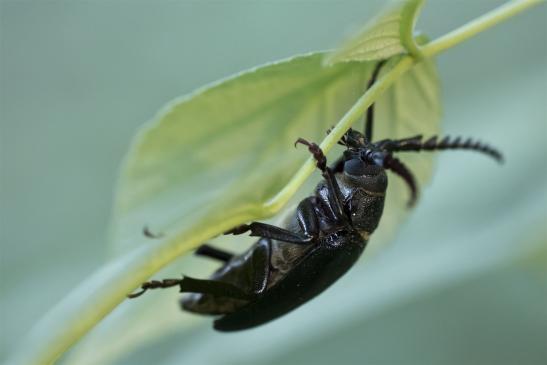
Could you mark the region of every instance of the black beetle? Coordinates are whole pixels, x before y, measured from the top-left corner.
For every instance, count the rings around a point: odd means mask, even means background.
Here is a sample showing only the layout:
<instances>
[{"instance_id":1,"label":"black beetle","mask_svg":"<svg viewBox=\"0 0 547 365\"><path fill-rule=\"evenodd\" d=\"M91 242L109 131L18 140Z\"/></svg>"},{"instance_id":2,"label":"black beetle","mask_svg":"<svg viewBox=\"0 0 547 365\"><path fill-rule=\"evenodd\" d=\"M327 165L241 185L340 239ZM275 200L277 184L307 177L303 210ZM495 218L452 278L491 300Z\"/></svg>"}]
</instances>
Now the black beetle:
<instances>
[{"instance_id":1,"label":"black beetle","mask_svg":"<svg viewBox=\"0 0 547 365\"><path fill-rule=\"evenodd\" d=\"M292 217L283 228L257 222L242 225L231 230L226 234L241 234L246 232L261 238L242 254L235 255L204 244L197 249L196 254L219 260L224 264L207 280L189 278L156 280L143 283L140 291L127 297L134 298L151 289L179 286L181 292L193 293L181 298L181 305L184 310L205 315L217 315L221 317L214 321L214 329L221 331L233 331L251 328L265 323L289 312L321 293L351 268L360 256L381 218L388 181L386 170L390 170L404 180L410 189L409 206L413 205L417 197L417 186L412 172L392 153L406 151L430 151L448 149L467 149L482 152L501 162L503 157L497 150L479 142L468 139L464 142L457 138L453 140L447 137L440 141L433 137L425 141L419 136L397 140L386 140L371 142L374 111L373 104L367 111L364 134L351 129L345 134L339 143L346 147L344 154L329 168L325 156L317 145L300 138L295 144L305 144L314 157L324 179L316 187L313 195L301 201ZM379 62L373 73L367 87L374 83L384 62Z\"/></svg>"}]
</instances>

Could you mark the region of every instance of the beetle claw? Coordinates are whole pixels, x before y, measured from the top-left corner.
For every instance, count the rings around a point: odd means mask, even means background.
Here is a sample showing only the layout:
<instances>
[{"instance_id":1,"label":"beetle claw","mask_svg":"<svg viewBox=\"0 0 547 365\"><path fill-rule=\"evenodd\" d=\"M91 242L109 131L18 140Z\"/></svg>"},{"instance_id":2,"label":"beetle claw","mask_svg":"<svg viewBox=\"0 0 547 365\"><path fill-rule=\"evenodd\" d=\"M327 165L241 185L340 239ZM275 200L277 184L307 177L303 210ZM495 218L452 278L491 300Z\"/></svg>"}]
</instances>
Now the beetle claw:
<instances>
[{"instance_id":1,"label":"beetle claw","mask_svg":"<svg viewBox=\"0 0 547 365\"><path fill-rule=\"evenodd\" d=\"M141 289L140 291L135 293L129 294L128 293L127 298L131 299L136 298L142 295L143 294L148 290L146 289Z\"/></svg>"},{"instance_id":2,"label":"beetle claw","mask_svg":"<svg viewBox=\"0 0 547 365\"><path fill-rule=\"evenodd\" d=\"M309 151L313 156L317 162L316 165L321 171L325 171L326 167L326 158L323 152L319 146L316 143L310 142L302 138L298 138L296 142L295 143L295 148L298 143L299 143L307 146Z\"/></svg>"}]
</instances>

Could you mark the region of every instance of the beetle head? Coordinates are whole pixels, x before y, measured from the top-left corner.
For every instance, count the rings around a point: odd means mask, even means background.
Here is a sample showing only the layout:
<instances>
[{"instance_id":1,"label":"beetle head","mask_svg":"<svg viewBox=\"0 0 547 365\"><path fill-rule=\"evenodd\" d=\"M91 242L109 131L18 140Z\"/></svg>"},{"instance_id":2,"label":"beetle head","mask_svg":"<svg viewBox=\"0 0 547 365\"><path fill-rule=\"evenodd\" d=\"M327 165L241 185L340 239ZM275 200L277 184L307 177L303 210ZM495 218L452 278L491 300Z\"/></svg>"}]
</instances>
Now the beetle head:
<instances>
[{"instance_id":1,"label":"beetle head","mask_svg":"<svg viewBox=\"0 0 547 365\"><path fill-rule=\"evenodd\" d=\"M384 141L373 143L367 140L365 136L357 130L350 129L339 142L348 148L344 153L344 166L343 170L346 177L360 180L360 184L367 190L371 192L384 194L387 187L387 177L384 170L390 170L403 179L411 191L411 195L408 205L411 206L415 203L417 196L417 186L413 175L410 170L387 149Z\"/></svg>"}]
</instances>

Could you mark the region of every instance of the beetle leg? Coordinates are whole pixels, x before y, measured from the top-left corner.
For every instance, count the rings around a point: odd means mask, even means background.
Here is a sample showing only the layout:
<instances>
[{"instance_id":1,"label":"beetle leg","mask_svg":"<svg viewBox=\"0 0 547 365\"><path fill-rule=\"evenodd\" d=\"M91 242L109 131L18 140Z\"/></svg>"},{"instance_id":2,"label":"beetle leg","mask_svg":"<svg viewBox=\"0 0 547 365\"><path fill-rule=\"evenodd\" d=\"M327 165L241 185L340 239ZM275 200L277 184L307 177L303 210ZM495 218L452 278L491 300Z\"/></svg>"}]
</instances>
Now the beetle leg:
<instances>
[{"instance_id":1,"label":"beetle leg","mask_svg":"<svg viewBox=\"0 0 547 365\"><path fill-rule=\"evenodd\" d=\"M160 281L154 280L143 283L139 292L127 295L128 298L132 299L140 296L150 289L163 289L178 286L180 287L180 292L198 293L247 300L252 299L253 294L249 294L232 284L214 280L209 280L195 279L187 276L180 279L165 279Z\"/></svg>"},{"instance_id":2,"label":"beetle leg","mask_svg":"<svg viewBox=\"0 0 547 365\"><path fill-rule=\"evenodd\" d=\"M323 152L319 146L316 143L310 142L302 138L298 138L298 139L295 143L295 148L297 144L302 144L307 146L309 151L313 156L316 161L316 165L323 173L325 170L327 161L325 156Z\"/></svg>"},{"instance_id":3,"label":"beetle leg","mask_svg":"<svg viewBox=\"0 0 547 365\"><path fill-rule=\"evenodd\" d=\"M235 299L249 300L253 298L254 295L246 292L235 285L223 281L202 279L197 279L186 276L181 280L180 288L180 292L196 293L207 294L220 297L227 297Z\"/></svg>"},{"instance_id":4,"label":"beetle leg","mask_svg":"<svg viewBox=\"0 0 547 365\"><path fill-rule=\"evenodd\" d=\"M344 212L344 208L343 204L344 198L337 181L332 170L327 167L322 175L326 182L328 190L328 199L329 207L335 219L341 221L345 221L347 220L346 216Z\"/></svg>"},{"instance_id":5,"label":"beetle leg","mask_svg":"<svg viewBox=\"0 0 547 365\"><path fill-rule=\"evenodd\" d=\"M300 227L306 236L315 237L319 236L320 229L318 220L317 215L315 209L315 205L312 196L301 201L298 206L296 210L296 218L298 222Z\"/></svg>"},{"instance_id":6,"label":"beetle leg","mask_svg":"<svg viewBox=\"0 0 547 365\"><path fill-rule=\"evenodd\" d=\"M306 244L312 241L312 237L300 234L275 226L258 222L252 222L249 224L244 224L236 227L224 233L238 235L250 231L250 236L260 237L298 244Z\"/></svg>"},{"instance_id":7,"label":"beetle leg","mask_svg":"<svg viewBox=\"0 0 547 365\"><path fill-rule=\"evenodd\" d=\"M299 143L308 146L308 150L312 153L317 162L317 166L322 172L323 177L326 181L329 192L328 198L330 207L331 210L335 219L343 221L347 220L343 208L343 197L333 172L330 167L326 166L327 161L323 152L317 144L306 141L305 139L299 138L295 143L295 145Z\"/></svg>"},{"instance_id":8,"label":"beetle leg","mask_svg":"<svg viewBox=\"0 0 547 365\"><path fill-rule=\"evenodd\" d=\"M261 239L258 243L257 247L253 254L251 263L252 267L252 289L255 294L261 294L266 290L268 282L270 270L271 248L271 240L267 239Z\"/></svg>"},{"instance_id":9,"label":"beetle leg","mask_svg":"<svg viewBox=\"0 0 547 365\"><path fill-rule=\"evenodd\" d=\"M231 259L234 255L231 253L225 251L206 244L202 244L195 252L195 254L199 256L203 256L218 260L223 262L227 262L231 260Z\"/></svg>"},{"instance_id":10,"label":"beetle leg","mask_svg":"<svg viewBox=\"0 0 547 365\"><path fill-rule=\"evenodd\" d=\"M372 141L373 128L374 114L374 103L369 106L367 110L366 115L364 129L364 134L366 138L369 142ZM368 91L376 81L377 78L381 69L386 62L385 60L378 62L373 71L370 79L367 86L366 90Z\"/></svg>"},{"instance_id":11,"label":"beetle leg","mask_svg":"<svg viewBox=\"0 0 547 365\"><path fill-rule=\"evenodd\" d=\"M127 295L128 298L132 299L140 296L150 289L162 289L180 285L182 279L164 279L160 281L158 280L153 280L146 282L141 285L141 290L135 293Z\"/></svg>"},{"instance_id":12,"label":"beetle leg","mask_svg":"<svg viewBox=\"0 0 547 365\"><path fill-rule=\"evenodd\" d=\"M330 168L334 173L338 173L343 172L343 168L344 164L345 161L344 156L340 156L335 162L331 164Z\"/></svg>"}]
</instances>

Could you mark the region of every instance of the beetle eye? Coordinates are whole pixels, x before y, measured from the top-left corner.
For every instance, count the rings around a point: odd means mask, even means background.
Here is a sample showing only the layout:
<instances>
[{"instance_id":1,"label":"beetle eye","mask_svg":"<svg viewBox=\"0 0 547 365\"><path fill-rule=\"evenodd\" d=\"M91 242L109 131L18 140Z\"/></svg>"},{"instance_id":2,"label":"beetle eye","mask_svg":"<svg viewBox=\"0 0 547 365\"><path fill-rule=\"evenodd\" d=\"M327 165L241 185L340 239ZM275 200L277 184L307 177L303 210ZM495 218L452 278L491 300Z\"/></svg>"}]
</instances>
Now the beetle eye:
<instances>
[{"instance_id":1,"label":"beetle eye","mask_svg":"<svg viewBox=\"0 0 547 365\"><path fill-rule=\"evenodd\" d=\"M360 176L365 174L366 170L366 166L364 162L360 159L359 158L355 158L349 160L345 162L344 167L344 172L350 175L356 176Z\"/></svg>"},{"instance_id":2,"label":"beetle eye","mask_svg":"<svg viewBox=\"0 0 547 365\"><path fill-rule=\"evenodd\" d=\"M374 161L375 164L379 166L383 166L384 162L385 156L383 153L379 152L375 152L373 153L372 153L370 157L371 157L372 161Z\"/></svg>"},{"instance_id":3,"label":"beetle eye","mask_svg":"<svg viewBox=\"0 0 547 365\"><path fill-rule=\"evenodd\" d=\"M385 153L383 152L378 151L363 150L361 153L360 157L364 160L374 165L378 166L382 166L384 165Z\"/></svg>"}]
</instances>

